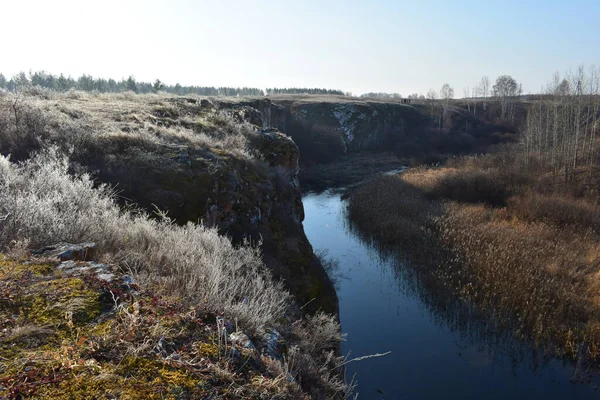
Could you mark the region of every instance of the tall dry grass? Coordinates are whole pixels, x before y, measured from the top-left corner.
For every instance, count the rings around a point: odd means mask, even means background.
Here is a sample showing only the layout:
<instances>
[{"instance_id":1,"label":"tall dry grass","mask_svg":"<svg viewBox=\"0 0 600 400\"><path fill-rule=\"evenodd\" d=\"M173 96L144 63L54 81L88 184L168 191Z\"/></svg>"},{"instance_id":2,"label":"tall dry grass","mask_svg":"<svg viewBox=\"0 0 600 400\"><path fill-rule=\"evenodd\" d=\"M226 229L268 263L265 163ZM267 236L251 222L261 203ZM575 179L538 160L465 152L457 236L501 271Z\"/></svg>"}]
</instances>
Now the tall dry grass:
<instances>
[{"instance_id":1,"label":"tall dry grass","mask_svg":"<svg viewBox=\"0 0 600 400\"><path fill-rule=\"evenodd\" d=\"M597 359L600 355L600 207L593 197L581 195L580 189L557 183L553 191L538 183L549 180L543 170L512 154L499 154L458 159L441 168L416 168L394 177L379 178L356 189L350 194L349 217L369 236L404 253L415 253L427 267L422 271L435 277L436 284L486 310L495 321L521 338L544 344L560 354L575 358Z\"/></svg>"},{"instance_id":2,"label":"tall dry grass","mask_svg":"<svg viewBox=\"0 0 600 400\"><path fill-rule=\"evenodd\" d=\"M262 262L259 248L247 244L237 247L214 229L190 223L184 226L177 225L165 218L150 218L140 210L121 210L115 202L114 193L108 186L95 187L88 174L69 174L69 160L54 147L18 164L11 162L8 158L0 155L0 251L6 251L14 242L27 243L33 247L46 245L50 243L92 241L99 246L101 260L114 263L133 276L139 284L161 294L169 296L175 295L188 305L204 304L207 308L237 320L241 328L252 336L259 337L267 326L276 328L285 334L291 348L290 355L297 364L287 365L292 359L270 362L283 374L281 379L288 379L289 374L316 398L341 398L350 392L351 388L345 384L338 367L342 359L332 351L341 338L339 325L332 315L321 315L293 323L300 318L293 300L281 283L274 281Z\"/></svg>"},{"instance_id":3,"label":"tall dry grass","mask_svg":"<svg viewBox=\"0 0 600 400\"><path fill-rule=\"evenodd\" d=\"M252 330L258 330L285 317L290 298L280 283L274 282L262 264L258 248L250 246L234 247L228 238L219 235L215 229L193 224L179 226L166 219L151 219L139 211L121 211L115 203L114 194L106 185L96 188L87 175L69 176L69 161L53 148L19 165L12 163L6 158L0 156L0 215L4 216L0 224L0 248L5 248L13 241L28 240L33 247L46 245L57 241L74 242L91 241L96 242L106 258L116 262L133 273L140 281L160 288L163 293L184 293L189 302L206 302L212 307L237 318Z\"/></svg>"}]
</instances>

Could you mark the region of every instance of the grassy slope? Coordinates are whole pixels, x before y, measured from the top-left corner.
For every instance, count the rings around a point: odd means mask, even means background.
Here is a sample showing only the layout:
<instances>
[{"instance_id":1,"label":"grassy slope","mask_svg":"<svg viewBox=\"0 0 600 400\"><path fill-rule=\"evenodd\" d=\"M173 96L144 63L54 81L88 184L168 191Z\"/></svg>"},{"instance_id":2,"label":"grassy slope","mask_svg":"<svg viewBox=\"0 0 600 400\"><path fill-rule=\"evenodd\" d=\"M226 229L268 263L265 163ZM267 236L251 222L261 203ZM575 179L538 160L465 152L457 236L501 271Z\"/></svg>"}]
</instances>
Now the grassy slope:
<instances>
[{"instance_id":1,"label":"grassy slope","mask_svg":"<svg viewBox=\"0 0 600 400\"><path fill-rule=\"evenodd\" d=\"M0 256L0 288L0 317L3 322L3 331L0 335L0 395L10 398L28 397L61 399L112 398L126 399L203 398L253 398L267 396L271 398L302 398L306 396L294 382L289 380L277 362L239 346L235 357L230 356L233 347L226 350L220 339L215 313L201 304L191 308L184 306L186 301L177 295L165 296L135 286L136 292L124 291L121 278L107 283L90 274L67 276L56 270L56 262L50 260L29 264Z\"/></svg>"}]
</instances>

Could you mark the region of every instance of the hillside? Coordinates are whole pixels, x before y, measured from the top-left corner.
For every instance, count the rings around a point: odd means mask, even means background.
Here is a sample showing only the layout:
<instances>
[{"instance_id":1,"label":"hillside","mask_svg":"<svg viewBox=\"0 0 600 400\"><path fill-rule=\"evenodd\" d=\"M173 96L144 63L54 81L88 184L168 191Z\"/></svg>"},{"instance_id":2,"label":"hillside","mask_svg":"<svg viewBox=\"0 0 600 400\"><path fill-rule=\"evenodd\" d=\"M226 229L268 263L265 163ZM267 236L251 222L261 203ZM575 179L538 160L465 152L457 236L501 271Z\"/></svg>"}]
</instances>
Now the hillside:
<instances>
[{"instance_id":1,"label":"hillside","mask_svg":"<svg viewBox=\"0 0 600 400\"><path fill-rule=\"evenodd\" d=\"M10 345L0 353L0 394L14 398L39 393L56 398L70 398L76 394L63 390L70 378L87 387L86 379L135 382L142 370L119 370L119 366L144 364L152 370L147 377L160 383L149 398L203 398L210 393L219 398L233 398L241 393L272 398L297 398L308 394L313 398L343 397L348 390L341 380L340 359L336 354L341 333L334 317L338 302L333 287L302 230L303 211L297 177L299 153L295 143L282 133L258 128L263 124L241 110L219 110L208 100L157 95L65 93L33 89L26 93L0 95L0 251L3 255L0 307L6 328L2 333L2 343ZM68 279L55 259L31 259L27 251L59 243L93 242L97 249L93 262L105 265L120 281L128 274L139 287L139 294L105 298L116 291L87 273ZM239 366L230 354L213 351L215 343L236 347L231 335L240 330L256 343L272 329L286 342L285 357L272 359L259 349ZM210 368L198 363L202 355L188 359L191 343L185 329L207 329L194 346L206 346ZM68 377L57 373L71 367L54 365L47 357L89 366ZM222 316L235 323L235 329L222 338L214 316ZM132 314L139 320L139 327L125 333L121 327ZM96 350L62 356L64 349L89 345ZM191 311L205 321L191 327L186 320ZM178 382L182 370L194 370L194 376ZM97 343L116 343L108 355ZM153 350L162 343L174 343L164 353ZM280 387L281 379L290 381L274 394L267 387ZM167 308L144 306L150 298ZM239 368L252 362L249 375ZM126 384L119 395L126 399L128 389ZM186 363L172 362L177 353ZM42 331L50 341L37 339Z\"/></svg>"}]
</instances>

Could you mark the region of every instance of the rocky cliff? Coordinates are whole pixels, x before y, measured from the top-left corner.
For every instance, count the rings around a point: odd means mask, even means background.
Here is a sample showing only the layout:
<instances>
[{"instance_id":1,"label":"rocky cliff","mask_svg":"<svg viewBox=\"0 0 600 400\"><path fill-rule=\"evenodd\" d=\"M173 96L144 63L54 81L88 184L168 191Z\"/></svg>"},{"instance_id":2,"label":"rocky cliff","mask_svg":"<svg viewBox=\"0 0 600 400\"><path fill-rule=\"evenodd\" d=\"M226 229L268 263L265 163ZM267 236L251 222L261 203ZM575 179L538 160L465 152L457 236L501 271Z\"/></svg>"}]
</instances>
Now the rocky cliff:
<instances>
[{"instance_id":1,"label":"rocky cliff","mask_svg":"<svg viewBox=\"0 0 600 400\"><path fill-rule=\"evenodd\" d=\"M430 164L440 162L450 155L487 151L491 146L516 140L516 127L518 120L513 123L499 122L496 104L490 103L484 111L457 101L445 106L438 102L413 101L413 103L404 103L398 100L368 100L344 97L314 96L274 96L267 98L228 100L211 100L215 107L228 110L242 119L249 120L264 127L274 127L289 134L300 149L302 166L300 176L303 190L309 189L320 190L328 187L354 184L382 170L394 170L406 165Z\"/></svg>"},{"instance_id":2,"label":"rocky cliff","mask_svg":"<svg viewBox=\"0 0 600 400\"><path fill-rule=\"evenodd\" d=\"M465 153L483 150L491 145L514 140L515 125L497 121L492 103L485 112L480 107L478 113L457 101L444 107L440 102L431 104L421 100L406 104L396 100L367 100L343 97L303 96L276 96L265 99L244 100L236 102L216 102L217 107L233 110L256 120L266 127L274 127L290 135L300 148L303 164L326 163L354 153L388 151L402 157L434 158L441 155Z\"/></svg>"},{"instance_id":3,"label":"rocky cliff","mask_svg":"<svg viewBox=\"0 0 600 400\"><path fill-rule=\"evenodd\" d=\"M131 203L153 213L159 210L180 224L202 221L206 225L215 226L238 245L246 241L261 245L264 262L295 296L299 306L310 303L304 310L337 313L337 299L334 288L322 267L304 233L302 225L304 215L298 181L300 152L294 141L284 133L262 128L269 125L265 108L271 104L264 100L251 105L233 101L226 108L213 100L163 96L109 95L105 96L76 93L60 95L50 93L47 97L37 96L20 100L18 126L7 126L5 136L16 140L0 142L0 153L9 154L16 160L39 148L38 143L53 143L71 153L73 168L91 172L99 181L115 187L123 204ZM7 101L7 122L12 111Z\"/></svg>"},{"instance_id":4,"label":"rocky cliff","mask_svg":"<svg viewBox=\"0 0 600 400\"><path fill-rule=\"evenodd\" d=\"M239 157L225 149L214 148L198 149L184 145L171 145L155 150L153 157L157 162L148 163L136 154L119 153L118 160L105 151L99 178L116 186L122 191L122 195L149 210L155 207L166 212L169 217L180 223L201 221L210 226L217 226L221 232L231 237L236 244L245 241L262 244L263 260L276 277L284 280L288 289L296 296L299 306L310 302L306 309L310 311L322 310L337 314L337 299L334 288L322 267L304 233L302 225L304 214L298 180L300 152L291 137L272 129L263 129L263 114L255 108L247 107L230 112L234 123L248 123L256 130L248 135L248 145L254 157ZM213 108L213 103L189 104L189 100L177 103L181 113L204 113Z\"/></svg>"}]
</instances>

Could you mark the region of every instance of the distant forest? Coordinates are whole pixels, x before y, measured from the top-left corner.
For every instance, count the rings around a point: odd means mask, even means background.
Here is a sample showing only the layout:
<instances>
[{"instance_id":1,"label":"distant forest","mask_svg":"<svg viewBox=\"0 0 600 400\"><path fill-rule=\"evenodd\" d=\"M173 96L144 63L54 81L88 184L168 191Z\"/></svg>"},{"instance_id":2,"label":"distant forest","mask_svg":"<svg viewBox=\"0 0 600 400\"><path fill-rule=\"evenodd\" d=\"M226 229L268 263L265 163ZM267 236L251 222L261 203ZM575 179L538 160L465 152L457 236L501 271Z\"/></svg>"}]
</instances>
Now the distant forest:
<instances>
[{"instance_id":1,"label":"distant forest","mask_svg":"<svg viewBox=\"0 0 600 400\"><path fill-rule=\"evenodd\" d=\"M374 92L370 92L368 93L363 94L359 97L368 98L372 98L393 99L399 99L404 98L401 94L397 93ZM414 94L409 95L405 98L412 99L425 99L425 96L421 94L414 93Z\"/></svg>"},{"instance_id":2,"label":"distant forest","mask_svg":"<svg viewBox=\"0 0 600 400\"><path fill-rule=\"evenodd\" d=\"M27 73L22 72L8 79L0 72L0 88L12 91L29 86L36 86L61 91L75 90L105 92L117 92L132 91L136 93L155 93L159 91L181 95L195 94L205 96L265 96L265 91L258 88L245 87L241 88L225 87L191 86L183 86L178 83L174 85L167 85L158 79L153 82L137 81L133 76L117 81L113 79L96 78L85 74L76 79L70 76L66 77L62 74L54 75L41 71ZM315 88L266 88L266 94L313 94L344 95L343 91Z\"/></svg>"},{"instance_id":3,"label":"distant forest","mask_svg":"<svg viewBox=\"0 0 600 400\"><path fill-rule=\"evenodd\" d=\"M336 90L313 88L266 88L267 95L276 94L306 94L329 95L339 95L343 96L347 94L340 90Z\"/></svg>"}]
</instances>

